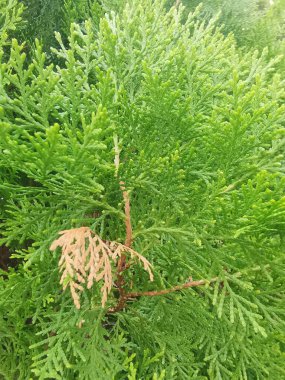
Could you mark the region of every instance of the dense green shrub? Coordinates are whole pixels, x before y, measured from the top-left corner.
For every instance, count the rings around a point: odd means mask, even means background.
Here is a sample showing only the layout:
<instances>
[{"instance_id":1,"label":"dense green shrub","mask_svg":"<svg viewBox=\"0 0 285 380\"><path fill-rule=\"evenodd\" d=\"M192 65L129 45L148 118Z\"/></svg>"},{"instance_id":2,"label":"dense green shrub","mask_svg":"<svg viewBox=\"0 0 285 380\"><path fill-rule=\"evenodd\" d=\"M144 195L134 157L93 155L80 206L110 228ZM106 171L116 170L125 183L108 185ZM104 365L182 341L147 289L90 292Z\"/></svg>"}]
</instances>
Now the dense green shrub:
<instances>
[{"instance_id":1,"label":"dense green shrub","mask_svg":"<svg viewBox=\"0 0 285 380\"><path fill-rule=\"evenodd\" d=\"M0 69L0 160L1 227L2 243L9 246L18 262L17 268L2 273L0 281L0 373L4 379L178 379L284 379L284 268L285 183L284 170L284 80L274 73L274 62L268 63L266 56L238 51L232 36L225 37L212 21L206 25L191 13L186 19L182 7L174 7L166 14L162 0L132 0L119 17L114 12L102 18L98 32L89 21L82 25L72 24L68 45L56 34L59 45L57 52L58 66L48 65L40 44L36 43L32 63L28 63L22 45L13 40L9 59L2 58ZM129 293L167 290L181 284L182 290L156 296L132 296L118 309L118 282L116 278L104 309L100 304L102 280L81 293L81 309L76 309L68 289L62 290L58 265L61 251L50 252L50 246L60 231L85 226L90 228L104 240L125 242L126 190L131 202L132 247L152 263L154 282L138 264L118 273L113 267L113 277L124 275L124 291ZM120 149L120 165L117 173L118 151Z\"/></svg>"}]
</instances>

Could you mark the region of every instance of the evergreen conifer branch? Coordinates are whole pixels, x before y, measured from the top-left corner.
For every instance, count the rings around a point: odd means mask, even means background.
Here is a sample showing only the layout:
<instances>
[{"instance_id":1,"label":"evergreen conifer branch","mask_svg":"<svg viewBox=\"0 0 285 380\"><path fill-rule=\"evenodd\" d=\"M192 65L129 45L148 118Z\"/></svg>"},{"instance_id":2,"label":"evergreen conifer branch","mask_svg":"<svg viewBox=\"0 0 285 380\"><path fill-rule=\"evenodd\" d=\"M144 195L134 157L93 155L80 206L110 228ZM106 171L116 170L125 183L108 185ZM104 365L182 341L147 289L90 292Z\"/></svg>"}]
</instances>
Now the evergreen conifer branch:
<instances>
[{"instance_id":1,"label":"evergreen conifer branch","mask_svg":"<svg viewBox=\"0 0 285 380\"><path fill-rule=\"evenodd\" d=\"M0 375L22 380L30 378L41 379L123 380L130 378L174 380L203 379L215 380L284 378L284 220L285 216L284 139L284 80L275 70L276 61L268 62L268 55L237 50L233 36L224 36L215 21L203 22L202 10L186 15L182 4L166 12L162 0L130 0L120 12L106 12L98 24L94 19L71 26L69 38L57 34L59 47L52 56L44 53L38 41L26 57L26 46L8 39L0 49L0 203L1 241L17 260L17 266L0 275ZM71 285L79 298L80 310L76 307L70 293ZM114 145L118 145L117 163L114 167ZM116 283L122 274L121 297ZM48 250L55 238L56 251L52 253ZM119 3L112 0L104 0L104 4ZM60 273L67 281L59 283Z\"/></svg>"}]
</instances>

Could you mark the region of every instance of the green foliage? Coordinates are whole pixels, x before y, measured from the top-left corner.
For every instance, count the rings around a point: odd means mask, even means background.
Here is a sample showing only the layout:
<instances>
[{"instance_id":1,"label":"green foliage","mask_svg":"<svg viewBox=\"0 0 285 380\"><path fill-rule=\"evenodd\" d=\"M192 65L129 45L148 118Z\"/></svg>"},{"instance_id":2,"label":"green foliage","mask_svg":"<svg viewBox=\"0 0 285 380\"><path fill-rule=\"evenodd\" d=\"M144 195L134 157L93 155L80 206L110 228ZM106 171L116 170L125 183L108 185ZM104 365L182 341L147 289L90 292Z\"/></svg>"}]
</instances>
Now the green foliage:
<instances>
[{"instance_id":1,"label":"green foliage","mask_svg":"<svg viewBox=\"0 0 285 380\"><path fill-rule=\"evenodd\" d=\"M132 0L120 13L111 12L100 18L98 30L91 20L71 26L68 42L57 32L58 50L54 50L59 65L48 64L40 42L36 42L31 63L27 58L22 44L13 39L8 59L2 58L0 69L0 153L1 243L10 247L18 261L18 267L2 273L0 281L0 345L1 374L4 379L112 379L117 380L250 379L284 379L284 370L285 196L284 148L285 142L284 115L284 82L265 53L242 53L236 49L233 36L225 37L214 21L201 23L199 13L187 15L181 7L165 11L164 3L159 0ZM118 136L121 153L118 175L130 193L134 248L153 264L154 282L150 283L142 268L129 269L126 279L134 291L162 289L182 284L192 276L194 280L219 278L204 286L156 297L142 297L129 302L125 310L113 314L107 312L116 302L115 287L104 310L100 305L100 285L84 291L79 311L75 308L69 293L61 290L58 266L59 252L51 253L48 248L61 230L87 225L106 240L123 241L125 237L124 206L120 186L115 175L113 135Z\"/></svg>"},{"instance_id":2,"label":"green foliage","mask_svg":"<svg viewBox=\"0 0 285 380\"><path fill-rule=\"evenodd\" d=\"M24 23L21 29L18 30L16 37L22 41L27 41L29 45L34 43L35 38L41 40L45 49L49 50L49 47L55 43L54 32L62 29L62 25L64 21L64 7L63 9L64 0L23 0L24 8L23 17Z\"/></svg>"},{"instance_id":3,"label":"green foliage","mask_svg":"<svg viewBox=\"0 0 285 380\"><path fill-rule=\"evenodd\" d=\"M244 45L250 38L250 34L254 28L259 19L263 17L269 5L269 1L263 2L259 0L242 0L238 1L230 0L206 0L202 2L199 0L184 0L183 2L187 7L189 9L193 9L202 3L202 17L208 20L219 14L219 23L223 24L223 30L226 34L233 32L239 44Z\"/></svg>"},{"instance_id":4,"label":"green foliage","mask_svg":"<svg viewBox=\"0 0 285 380\"><path fill-rule=\"evenodd\" d=\"M285 4L284 0L241 0L237 1L233 0L182 0L183 4L187 7L187 10L193 10L198 6L202 4L202 10L200 17L205 20L209 20L213 17L218 17L218 23L223 26L223 32L226 34L233 33L237 42L240 47L244 47L248 50L249 48L262 50L266 47L269 51L269 57L272 58L278 55L285 55L284 29L285 25ZM284 70L284 57L279 65L280 69ZM170 0L167 3L168 7L172 5L174 1Z\"/></svg>"},{"instance_id":5,"label":"green foliage","mask_svg":"<svg viewBox=\"0 0 285 380\"><path fill-rule=\"evenodd\" d=\"M252 32L249 41L252 47L256 47L261 49L265 46L268 48L270 56L273 57L278 55L282 55L282 59L279 65L280 69L284 73L285 65L285 41L284 37L285 19L285 0L277 0L269 9L265 16L259 19Z\"/></svg>"},{"instance_id":6,"label":"green foliage","mask_svg":"<svg viewBox=\"0 0 285 380\"><path fill-rule=\"evenodd\" d=\"M0 0L0 49L6 42L8 37L8 33L13 30L15 30L15 28L16 24L20 21L20 17L23 9L22 5L19 4L17 0Z\"/></svg>"},{"instance_id":7,"label":"green foliage","mask_svg":"<svg viewBox=\"0 0 285 380\"><path fill-rule=\"evenodd\" d=\"M87 19L91 18L95 28L98 28L100 18L106 12L112 10L117 10L122 7L125 1L121 0L118 2L115 0L22 0L25 7L23 15L24 22L21 28L18 29L16 36L20 41L28 41L29 45L33 44L36 38L40 40L45 51L47 51L49 60L55 60L54 55L50 56L50 48L56 46L55 32L61 32L65 41L69 33L71 23L74 22L81 24Z\"/></svg>"}]
</instances>

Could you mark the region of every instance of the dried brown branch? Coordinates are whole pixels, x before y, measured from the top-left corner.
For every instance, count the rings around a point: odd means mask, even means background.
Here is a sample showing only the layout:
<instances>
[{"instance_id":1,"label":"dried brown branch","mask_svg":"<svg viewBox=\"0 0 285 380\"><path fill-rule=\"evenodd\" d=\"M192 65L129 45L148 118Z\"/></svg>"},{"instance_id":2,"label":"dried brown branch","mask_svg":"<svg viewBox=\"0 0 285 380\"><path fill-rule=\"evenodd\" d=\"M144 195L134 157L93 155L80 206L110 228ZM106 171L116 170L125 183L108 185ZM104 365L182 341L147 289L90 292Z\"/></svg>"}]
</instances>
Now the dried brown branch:
<instances>
[{"instance_id":1,"label":"dried brown branch","mask_svg":"<svg viewBox=\"0 0 285 380\"><path fill-rule=\"evenodd\" d=\"M151 296L151 297L155 296L159 296L179 291L189 288L193 287L202 286L214 283L220 280L216 277L209 280L205 280L189 281L181 285L178 285L168 289L164 289L155 291L137 292L130 293L126 294L127 299L137 298L143 296Z\"/></svg>"},{"instance_id":2,"label":"dried brown branch","mask_svg":"<svg viewBox=\"0 0 285 380\"><path fill-rule=\"evenodd\" d=\"M116 307L109 309L108 313L115 313L120 311L124 308L126 303L131 300L133 300L140 297L147 296L149 297L160 296L179 291L189 288L194 287L203 286L214 283L221 280L217 277L216 277L209 280L203 280L189 281L181 285L178 285L168 289L140 292L135 292L125 293L123 297L119 301Z\"/></svg>"},{"instance_id":3,"label":"dried brown branch","mask_svg":"<svg viewBox=\"0 0 285 380\"><path fill-rule=\"evenodd\" d=\"M88 289L92 287L95 282L102 282L101 292L102 296L101 303L104 308L113 284L113 264L118 266L118 262L124 257L125 262L128 254L131 259L135 259L142 264L144 268L148 273L151 281L153 280L153 276L150 264L145 257L132 249L120 243L104 241L87 227L83 227L75 229L60 231L60 237L52 243L50 250L53 251L60 247L62 252L59 264L60 272L62 273L60 281L64 290L69 286L75 306L80 309L80 295L84 289L83 284L86 284Z\"/></svg>"},{"instance_id":4,"label":"dried brown branch","mask_svg":"<svg viewBox=\"0 0 285 380\"><path fill-rule=\"evenodd\" d=\"M185 284L175 286L171 288L159 290L140 292L132 292L124 294L124 303L120 305L117 305L116 309L110 309L109 312L112 313L120 311L125 304L127 302L136 298L147 296L149 297L160 296L190 288L194 287L203 286L209 285L218 282L223 283L222 279L218 277L215 277L209 280L205 279L197 280L193 281L191 277ZM242 276L249 271L253 271L253 272L262 270L267 270L269 267L269 265L265 265L264 267L257 266L246 270L242 272L237 272L231 276L238 278Z\"/></svg>"}]
</instances>

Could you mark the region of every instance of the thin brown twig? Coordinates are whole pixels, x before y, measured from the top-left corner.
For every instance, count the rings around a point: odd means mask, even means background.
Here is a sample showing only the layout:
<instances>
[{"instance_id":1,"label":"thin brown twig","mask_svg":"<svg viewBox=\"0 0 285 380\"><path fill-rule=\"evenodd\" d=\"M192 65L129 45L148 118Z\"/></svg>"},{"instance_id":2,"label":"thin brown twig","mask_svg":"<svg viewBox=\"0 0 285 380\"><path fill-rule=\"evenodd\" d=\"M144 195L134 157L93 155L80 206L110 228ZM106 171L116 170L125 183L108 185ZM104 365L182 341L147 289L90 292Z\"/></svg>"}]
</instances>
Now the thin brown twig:
<instances>
[{"instance_id":1,"label":"thin brown twig","mask_svg":"<svg viewBox=\"0 0 285 380\"><path fill-rule=\"evenodd\" d=\"M167 289L165 289L154 291L136 292L126 293L120 298L118 304L113 308L109 309L108 313L115 313L121 311L125 306L127 302L139 297L146 296L152 297L156 296L160 296L179 291L189 288L194 287L203 286L214 283L218 281L223 281L216 277L209 280L204 280L190 281L181 285L178 285L174 287Z\"/></svg>"},{"instance_id":2,"label":"thin brown twig","mask_svg":"<svg viewBox=\"0 0 285 380\"><path fill-rule=\"evenodd\" d=\"M156 296L160 296L179 291L189 288L209 285L218 282L223 283L222 279L218 277L213 278L208 280L205 279L193 281L192 279L184 284L175 286L171 288L151 291L139 292L135 292L125 293L124 296L123 303L119 305L119 303L114 309L110 309L109 312L112 313L120 311L125 305L127 302L140 297L147 296L152 297ZM268 265L263 266L265 267L257 266L249 269L245 271L240 271L233 274L234 277L238 278L242 276L250 270L254 272L267 269L271 266ZM122 308L118 306L123 306Z\"/></svg>"},{"instance_id":3,"label":"thin brown twig","mask_svg":"<svg viewBox=\"0 0 285 380\"><path fill-rule=\"evenodd\" d=\"M132 243L132 229L131 220L130 209L131 211L130 204L130 199L128 191L125 188L125 184L122 180L120 183L120 187L122 191L125 205L125 217L126 235L125 244L127 247L131 247Z\"/></svg>"},{"instance_id":4,"label":"thin brown twig","mask_svg":"<svg viewBox=\"0 0 285 380\"><path fill-rule=\"evenodd\" d=\"M151 297L155 296L159 296L167 294L189 288L193 287L202 286L214 283L220 280L218 277L216 277L209 280L204 280L190 281L185 283L181 285L178 285L168 289L165 289L154 291L137 292L127 293L126 296L128 299L133 298L137 298L143 296L151 296Z\"/></svg>"},{"instance_id":5,"label":"thin brown twig","mask_svg":"<svg viewBox=\"0 0 285 380\"><path fill-rule=\"evenodd\" d=\"M124 287L125 283L124 276L123 278L123 273L126 268L126 255L122 254L118 262L117 269L117 278L116 285L118 289L119 293L119 297L118 304L111 310L114 312L118 311L124 308L126 301L126 295ZM126 232L125 245L130 248L132 244L132 230L130 209L130 201L129 192L126 190L124 181L120 181L119 183L123 196L125 207L125 222ZM119 147L118 136L114 136L115 158L114 162L115 164L115 176L118 177L118 173L120 161L120 151Z\"/></svg>"},{"instance_id":6,"label":"thin brown twig","mask_svg":"<svg viewBox=\"0 0 285 380\"><path fill-rule=\"evenodd\" d=\"M193 280L187 282L181 285L178 285L171 288L159 290L140 292L134 292L128 293L125 295L128 299L133 298L137 298L143 296L158 296L163 295L174 292L193 287L208 285L212 284L219 281L222 283L223 281L220 277L215 277L209 280L205 279L193 281ZM263 269L267 269L271 266L268 264L263 267L259 266L258 266L251 268L250 268L246 271L240 271L233 274L232 276L238 278L240 277L250 270L254 272L259 271Z\"/></svg>"}]
</instances>

